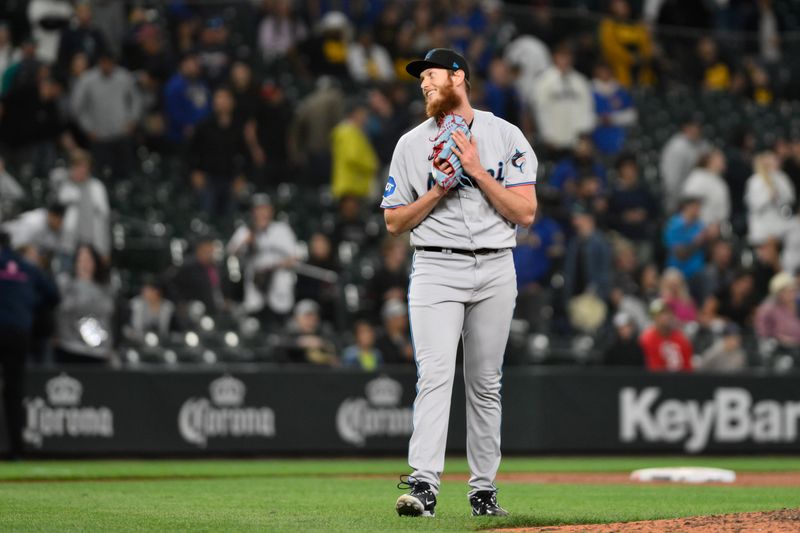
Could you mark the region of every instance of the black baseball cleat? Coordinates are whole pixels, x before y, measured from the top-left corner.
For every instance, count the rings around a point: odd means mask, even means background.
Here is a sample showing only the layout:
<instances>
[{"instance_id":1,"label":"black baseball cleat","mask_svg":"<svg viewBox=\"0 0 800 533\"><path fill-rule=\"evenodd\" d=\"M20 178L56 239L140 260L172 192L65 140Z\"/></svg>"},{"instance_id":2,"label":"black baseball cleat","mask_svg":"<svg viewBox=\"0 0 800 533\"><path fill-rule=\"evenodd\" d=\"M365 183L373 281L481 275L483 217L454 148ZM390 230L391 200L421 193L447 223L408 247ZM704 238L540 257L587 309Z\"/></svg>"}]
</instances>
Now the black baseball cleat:
<instances>
[{"instance_id":1,"label":"black baseball cleat","mask_svg":"<svg viewBox=\"0 0 800 533\"><path fill-rule=\"evenodd\" d=\"M469 498L472 509L472 516L493 516L502 517L509 516L508 512L498 505L496 495L496 491L478 491Z\"/></svg>"},{"instance_id":2,"label":"black baseball cleat","mask_svg":"<svg viewBox=\"0 0 800 533\"><path fill-rule=\"evenodd\" d=\"M436 503L436 496L428 483L417 481L412 476L400 476L400 483L397 485L399 489L410 489L409 493L400 496L396 503L396 510L400 516L420 516L431 517L435 516L434 510Z\"/></svg>"}]
</instances>

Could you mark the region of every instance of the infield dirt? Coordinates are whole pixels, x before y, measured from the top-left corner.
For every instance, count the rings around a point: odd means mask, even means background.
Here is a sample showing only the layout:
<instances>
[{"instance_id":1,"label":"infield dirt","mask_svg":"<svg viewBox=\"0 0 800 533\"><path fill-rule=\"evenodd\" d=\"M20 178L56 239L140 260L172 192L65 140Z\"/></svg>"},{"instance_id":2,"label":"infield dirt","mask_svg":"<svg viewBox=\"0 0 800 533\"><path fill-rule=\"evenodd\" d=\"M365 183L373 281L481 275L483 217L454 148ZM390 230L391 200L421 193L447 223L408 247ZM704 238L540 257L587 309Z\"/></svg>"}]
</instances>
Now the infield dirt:
<instances>
[{"instance_id":1,"label":"infield dirt","mask_svg":"<svg viewBox=\"0 0 800 533\"><path fill-rule=\"evenodd\" d=\"M655 532L674 533L682 532L697 533L797 533L800 529L800 509L785 509L777 511L691 517L676 519L600 524L504 529L494 531L509 533L651 533Z\"/></svg>"}]
</instances>

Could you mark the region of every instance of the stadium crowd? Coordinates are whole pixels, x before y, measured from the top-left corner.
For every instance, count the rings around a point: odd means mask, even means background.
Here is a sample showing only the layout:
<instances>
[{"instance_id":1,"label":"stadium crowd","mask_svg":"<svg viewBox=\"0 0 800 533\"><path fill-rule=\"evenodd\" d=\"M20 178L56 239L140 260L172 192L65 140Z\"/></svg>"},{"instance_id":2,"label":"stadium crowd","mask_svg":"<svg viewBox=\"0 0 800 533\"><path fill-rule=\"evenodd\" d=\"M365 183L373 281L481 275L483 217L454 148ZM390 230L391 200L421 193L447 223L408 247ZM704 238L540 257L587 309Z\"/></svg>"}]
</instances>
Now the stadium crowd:
<instances>
[{"instance_id":1,"label":"stadium crowd","mask_svg":"<svg viewBox=\"0 0 800 533\"><path fill-rule=\"evenodd\" d=\"M418 82L404 71L405 63L436 47L456 48L467 56L473 69L472 103L518 125L531 140L539 160L539 211L531 228L519 228L515 257L519 294L507 357L511 363L560 362L635 366L667 371L737 370L756 365L786 370L800 359L800 215L800 107L794 99L800 86L800 9L786 1L585 0L516 2L492 0L334 2L289 0L188 2L28 0L0 6L0 225L7 238L0 245L0 327L27 332L33 360L39 363L139 363L151 355L160 362L258 359L367 369L414 362L406 306L410 251L407 239L386 235L378 205L389 161L399 135L425 118ZM14 281L21 258L45 272L38 297L1 289ZM768 123L726 122L739 109L776 119ZM29 321L15 312L24 296L36 310ZM707 101L724 110L713 118Z\"/></svg>"}]
</instances>

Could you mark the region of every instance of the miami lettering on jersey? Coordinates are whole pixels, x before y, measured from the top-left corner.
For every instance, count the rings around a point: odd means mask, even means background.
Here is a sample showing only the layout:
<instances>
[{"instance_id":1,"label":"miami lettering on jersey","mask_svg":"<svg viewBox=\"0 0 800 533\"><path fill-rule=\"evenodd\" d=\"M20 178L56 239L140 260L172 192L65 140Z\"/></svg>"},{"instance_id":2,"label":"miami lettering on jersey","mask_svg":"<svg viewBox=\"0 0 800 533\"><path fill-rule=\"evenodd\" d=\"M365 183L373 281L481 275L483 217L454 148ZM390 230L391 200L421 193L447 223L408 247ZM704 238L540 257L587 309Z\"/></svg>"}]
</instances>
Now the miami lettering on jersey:
<instances>
[{"instance_id":1,"label":"miami lettering on jersey","mask_svg":"<svg viewBox=\"0 0 800 533\"><path fill-rule=\"evenodd\" d=\"M471 176L465 173L459 183L457 183L451 190L457 190L464 187L477 188L477 185ZM504 165L503 162L498 162L498 168L496 177L494 169L486 169L486 171L500 183L504 181L503 170ZM435 180L432 173L428 172L427 189L430 190L435 185Z\"/></svg>"}]
</instances>

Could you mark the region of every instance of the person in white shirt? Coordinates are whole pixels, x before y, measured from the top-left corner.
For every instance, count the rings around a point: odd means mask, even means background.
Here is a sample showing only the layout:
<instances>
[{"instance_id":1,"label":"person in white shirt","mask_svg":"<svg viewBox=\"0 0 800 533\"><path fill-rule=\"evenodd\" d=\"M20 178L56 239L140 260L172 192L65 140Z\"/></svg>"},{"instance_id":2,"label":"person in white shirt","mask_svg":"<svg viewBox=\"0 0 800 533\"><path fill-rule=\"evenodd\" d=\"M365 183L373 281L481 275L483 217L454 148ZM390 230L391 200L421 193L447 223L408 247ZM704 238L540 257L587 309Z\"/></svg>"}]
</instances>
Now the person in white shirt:
<instances>
[{"instance_id":1,"label":"person in white shirt","mask_svg":"<svg viewBox=\"0 0 800 533\"><path fill-rule=\"evenodd\" d=\"M703 139L701 125L698 121L692 118L685 121L681 126L681 130L673 135L664 146L660 160L660 171L665 212L670 213L676 210L680 201L683 184L688 175L696 165L702 154L708 151L710 147L707 141Z\"/></svg>"},{"instance_id":2,"label":"person in white shirt","mask_svg":"<svg viewBox=\"0 0 800 533\"><path fill-rule=\"evenodd\" d=\"M540 137L553 151L564 151L574 148L581 134L590 133L593 129L596 121L593 96L590 84L586 77L573 69L573 52L568 46L562 46L557 48L553 54L553 66L544 71L537 81L534 94L535 112Z\"/></svg>"},{"instance_id":3,"label":"person in white shirt","mask_svg":"<svg viewBox=\"0 0 800 533\"><path fill-rule=\"evenodd\" d=\"M374 42L370 30L362 30L355 42L349 44L347 52L347 64L350 75L356 82L379 81L390 81L394 79L394 68L391 57L384 47Z\"/></svg>"},{"instance_id":4,"label":"person in white shirt","mask_svg":"<svg viewBox=\"0 0 800 533\"><path fill-rule=\"evenodd\" d=\"M766 151L756 156L754 164L755 173L748 179L745 189L745 203L748 213L748 222L749 232L748 239L751 244L759 244L771 238L777 238L782 240L791 226L791 207L795 199L796 191L786 174L780 170L776 155L772 152Z\"/></svg>"},{"instance_id":5,"label":"person in white shirt","mask_svg":"<svg viewBox=\"0 0 800 533\"><path fill-rule=\"evenodd\" d=\"M249 313L266 313L268 318L284 319L291 311L294 305L294 289L296 282L296 276L292 269L296 262L296 236L287 223L274 220L274 209L267 194L254 194L252 200L251 223L240 227L235 231L226 248L227 253L245 259L244 272L244 298L243 307Z\"/></svg>"},{"instance_id":6,"label":"person in white shirt","mask_svg":"<svg viewBox=\"0 0 800 533\"><path fill-rule=\"evenodd\" d=\"M64 247L62 235L63 221L66 207L57 203L52 203L48 206L21 213L18 217L3 224L2 229L10 235L12 248L18 249L27 246L34 246L40 254L53 255L59 253L67 253Z\"/></svg>"},{"instance_id":7,"label":"person in white shirt","mask_svg":"<svg viewBox=\"0 0 800 533\"><path fill-rule=\"evenodd\" d=\"M97 251L106 263L110 260L111 249L110 232L110 209L106 187L101 181L91 175L91 157L84 151L75 149L70 156L69 178L58 184L56 197L58 202L66 206L63 231L63 242L66 249L72 254L80 244L89 244Z\"/></svg>"},{"instance_id":8,"label":"person in white shirt","mask_svg":"<svg viewBox=\"0 0 800 533\"><path fill-rule=\"evenodd\" d=\"M682 193L684 197L690 196L700 198L702 203L701 205L700 220L706 225L723 223L730 220L731 209L730 194L728 186L722 175L726 168L726 161L723 152L717 148L701 156L698 166L688 176L684 184Z\"/></svg>"}]
</instances>

